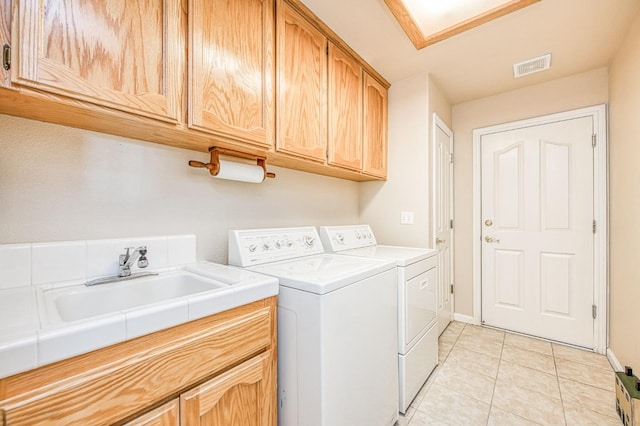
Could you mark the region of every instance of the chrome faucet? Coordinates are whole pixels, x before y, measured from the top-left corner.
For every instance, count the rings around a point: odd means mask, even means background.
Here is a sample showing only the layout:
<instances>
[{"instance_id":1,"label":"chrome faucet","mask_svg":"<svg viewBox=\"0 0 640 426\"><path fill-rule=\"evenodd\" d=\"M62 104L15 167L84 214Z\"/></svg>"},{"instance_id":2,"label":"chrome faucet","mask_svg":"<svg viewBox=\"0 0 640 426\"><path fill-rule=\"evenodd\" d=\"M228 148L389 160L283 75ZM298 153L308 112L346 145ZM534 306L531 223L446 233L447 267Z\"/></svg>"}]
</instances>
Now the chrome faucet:
<instances>
[{"instance_id":1,"label":"chrome faucet","mask_svg":"<svg viewBox=\"0 0 640 426\"><path fill-rule=\"evenodd\" d=\"M147 252L147 246L140 246L131 253L129 252L135 248L131 247L126 247L126 253L120 254L119 259L119 268L118 277L127 277L131 276L131 269L130 269L133 264L137 259L137 266L140 268L146 268L148 265L148 260L146 256Z\"/></svg>"},{"instance_id":2,"label":"chrome faucet","mask_svg":"<svg viewBox=\"0 0 640 426\"><path fill-rule=\"evenodd\" d=\"M118 275L99 278L89 281L84 285L91 286L99 284L113 283L151 275L158 275L158 272L139 272L132 274L131 267L137 259L137 266L140 268L146 268L149 263L146 256L147 252L147 246L141 246L134 249L134 247L127 247L125 253L119 255L119 266Z\"/></svg>"}]
</instances>

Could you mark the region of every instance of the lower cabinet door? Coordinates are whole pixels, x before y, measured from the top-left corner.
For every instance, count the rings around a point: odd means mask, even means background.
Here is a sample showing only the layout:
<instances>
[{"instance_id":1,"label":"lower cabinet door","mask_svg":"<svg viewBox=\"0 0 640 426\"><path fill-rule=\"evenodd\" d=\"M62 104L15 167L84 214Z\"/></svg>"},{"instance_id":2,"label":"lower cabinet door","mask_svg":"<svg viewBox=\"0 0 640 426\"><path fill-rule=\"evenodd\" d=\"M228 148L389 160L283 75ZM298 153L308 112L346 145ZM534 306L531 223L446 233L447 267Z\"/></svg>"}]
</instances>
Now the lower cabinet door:
<instances>
[{"instance_id":1,"label":"lower cabinet door","mask_svg":"<svg viewBox=\"0 0 640 426\"><path fill-rule=\"evenodd\" d=\"M148 412L125 424L124 426L179 426L179 399L177 398L153 410Z\"/></svg>"},{"instance_id":2,"label":"lower cabinet door","mask_svg":"<svg viewBox=\"0 0 640 426\"><path fill-rule=\"evenodd\" d=\"M247 426L270 425L275 426L275 386L272 373L273 366L269 351L249 360L197 387L184 393L180 397L180 416L182 425L197 426Z\"/></svg>"}]
</instances>

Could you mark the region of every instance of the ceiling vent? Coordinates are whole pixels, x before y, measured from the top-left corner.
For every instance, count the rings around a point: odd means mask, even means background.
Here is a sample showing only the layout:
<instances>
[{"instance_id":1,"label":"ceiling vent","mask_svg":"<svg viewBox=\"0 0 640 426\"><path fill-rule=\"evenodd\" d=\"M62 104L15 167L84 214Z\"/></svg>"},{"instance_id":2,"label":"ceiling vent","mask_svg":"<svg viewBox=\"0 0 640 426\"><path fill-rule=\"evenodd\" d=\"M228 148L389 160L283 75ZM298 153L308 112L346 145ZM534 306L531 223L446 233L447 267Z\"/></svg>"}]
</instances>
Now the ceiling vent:
<instances>
[{"instance_id":1,"label":"ceiling vent","mask_svg":"<svg viewBox=\"0 0 640 426\"><path fill-rule=\"evenodd\" d=\"M514 79L545 70L550 68L551 62L551 54L547 54L542 56L538 57L514 64L513 66L514 74Z\"/></svg>"}]
</instances>

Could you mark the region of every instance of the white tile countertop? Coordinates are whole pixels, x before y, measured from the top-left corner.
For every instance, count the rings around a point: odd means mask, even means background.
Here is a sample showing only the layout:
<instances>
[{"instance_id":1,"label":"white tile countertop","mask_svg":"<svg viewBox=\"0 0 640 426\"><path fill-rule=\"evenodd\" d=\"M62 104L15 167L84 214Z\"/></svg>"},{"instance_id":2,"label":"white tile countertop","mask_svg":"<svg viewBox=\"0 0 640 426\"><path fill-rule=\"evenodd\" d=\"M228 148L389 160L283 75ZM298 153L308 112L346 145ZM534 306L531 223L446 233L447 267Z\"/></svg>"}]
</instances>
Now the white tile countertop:
<instances>
[{"instance_id":1,"label":"white tile countertop","mask_svg":"<svg viewBox=\"0 0 640 426\"><path fill-rule=\"evenodd\" d=\"M278 294L278 280L270 277L209 262L195 262L195 236L185 236L176 243L193 247L193 251L177 263L172 263L165 258L161 267L153 268L154 251L149 250L149 270L163 274L181 273L194 274L214 281L220 284L215 289L130 308L73 321L51 320L43 301L42 292L68 290L88 291L84 284L88 277L95 278L96 274L64 281L66 272L58 273L58 283L47 282L45 277L32 272L40 267L32 264L29 273L14 268L8 275L15 277L35 277L46 282L36 285L32 283L11 287L0 279L0 378L5 377L174 326ZM0 245L0 266L9 259L26 264L37 258L33 253L33 247L23 253L29 253L30 259L26 261L16 254L24 249L22 244L16 252L15 246ZM112 269L102 268L102 276L111 275ZM112 284L100 284L89 288L98 290ZM71 245L73 250L77 250L77 242L60 244ZM96 240L112 243L117 240ZM108 251L111 260L113 250ZM80 268L72 272L77 275ZM119 247L122 241L114 244Z\"/></svg>"}]
</instances>

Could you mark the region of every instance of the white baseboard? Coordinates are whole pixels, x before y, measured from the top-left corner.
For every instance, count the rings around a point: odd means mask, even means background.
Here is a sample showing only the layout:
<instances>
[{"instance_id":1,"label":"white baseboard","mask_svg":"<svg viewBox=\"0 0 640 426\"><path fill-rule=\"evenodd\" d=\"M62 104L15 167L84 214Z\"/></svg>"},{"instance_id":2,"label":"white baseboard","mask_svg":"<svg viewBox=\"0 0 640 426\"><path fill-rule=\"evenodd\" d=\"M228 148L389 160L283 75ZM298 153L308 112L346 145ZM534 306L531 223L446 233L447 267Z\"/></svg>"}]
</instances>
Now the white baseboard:
<instances>
[{"instance_id":1,"label":"white baseboard","mask_svg":"<svg viewBox=\"0 0 640 426\"><path fill-rule=\"evenodd\" d=\"M611 349L612 348L607 348L607 357L612 366L615 371L624 371L622 366L617 358Z\"/></svg>"},{"instance_id":2,"label":"white baseboard","mask_svg":"<svg viewBox=\"0 0 640 426\"><path fill-rule=\"evenodd\" d=\"M453 320L465 323L472 324L476 324L473 317L474 316L470 316L457 313L454 313L453 318Z\"/></svg>"}]
</instances>

